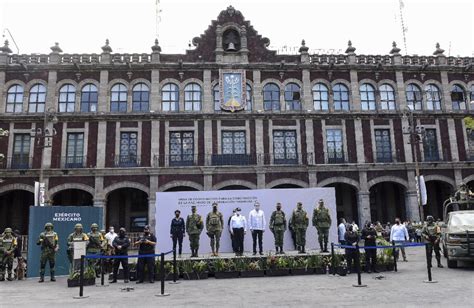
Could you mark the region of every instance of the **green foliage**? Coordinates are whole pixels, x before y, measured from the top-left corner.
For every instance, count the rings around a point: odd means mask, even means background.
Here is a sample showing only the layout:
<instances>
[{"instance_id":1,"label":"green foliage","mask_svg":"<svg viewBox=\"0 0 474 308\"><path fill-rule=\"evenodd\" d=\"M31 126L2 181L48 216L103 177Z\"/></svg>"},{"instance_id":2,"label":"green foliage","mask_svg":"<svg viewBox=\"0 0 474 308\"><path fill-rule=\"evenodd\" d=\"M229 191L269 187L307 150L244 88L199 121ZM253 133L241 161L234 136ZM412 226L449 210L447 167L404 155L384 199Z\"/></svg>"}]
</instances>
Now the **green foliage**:
<instances>
[{"instance_id":1,"label":"green foliage","mask_svg":"<svg viewBox=\"0 0 474 308\"><path fill-rule=\"evenodd\" d=\"M212 268L213 268L215 272L225 272L234 271L236 270L236 266L234 261L230 259L224 259L218 258L220 259L217 259L212 262Z\"/></svg>"},{"instance_id":2,"label":"green foliage","mask_svg":"<svg viewBox=\"0 0 474 308\"><path fill-rule=\"evenodd\" d=\"M261 261L256 261L258 260L250 262L248 264L247 270L252 271L257 271L262 270L262 266Z\"/></svg>"},{"instance_id":3,"label":"green foliage","mask_svg":"<svg viewBox=\"0 0 474 308\"><path fill-rule=\"evenodd\" d=\"M179 263L180 272L181 271L183 273L192 273L194 270L193 265L193 261L188 260L184 260Z\"/></svg>"},{"instance_id":4,"label":"green foliage","mask_svg":"<svg viewBox=\"0 0 474 308\"><path fill-rule=\"evenodd\" d=\"M193 264L193 270L197 273L203 273L207 271L208 269L208 263L202 260L201 261L195 262Z\"/></svg>"},{"instance_id":5,"label":"green foliage","mask_svg":"<svg viewBox=\"0 0 474 308\"><path fill-rule=\"evenodd\" d=\"M474 118L469 116L464 118L466 129L474 130Z\"/></svg>"},{"instance_id":6,"label":"green foliage","mask_svg":"<svg viewBox=\"0 0 474 308\"><path fill-rule=\"evenodd\" d=\"M327 266L324 264L324 260L322 256L320 255L311 255L307 260L309 269L310 268L324 268Z\"/></svg>"}]
</instances>

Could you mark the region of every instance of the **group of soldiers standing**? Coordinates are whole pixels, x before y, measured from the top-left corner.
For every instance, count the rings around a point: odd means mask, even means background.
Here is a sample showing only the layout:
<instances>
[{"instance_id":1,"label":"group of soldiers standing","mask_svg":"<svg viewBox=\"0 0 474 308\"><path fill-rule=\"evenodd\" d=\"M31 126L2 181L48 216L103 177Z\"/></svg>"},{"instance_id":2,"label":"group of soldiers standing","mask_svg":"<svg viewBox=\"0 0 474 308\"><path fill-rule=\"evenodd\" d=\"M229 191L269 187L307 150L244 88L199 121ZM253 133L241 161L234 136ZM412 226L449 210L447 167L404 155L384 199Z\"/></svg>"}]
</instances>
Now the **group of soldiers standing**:
<instances>
[{"instance_id":1,"label":"group of soldiers standing","mask_svg":"<svg viewBox=\"0 0 474 308\"><path fill-rule=\"evenodd\" d=\"M182 239L185 233L188 233L191 251L191 257L198 257L200 235L206 226L206 233L210 240L212 256L219 256L220 240L224 226L224 220L223 215L218 209L218 204L213 202L211 211L206 215L205 225L201 216L197 212L196 206L191 206L192 213L188 215L185 223L183 218L179 218L180 210L175 211L176 217L172 219L171 226L170 236L173 240L173 247L175 250L177 243L179 247L179 255L181 255L182 248ZM309 218L307 212L304 210L302 202L298 202L296 207L293 211L289 221L287 223L286 215L282 208L281 202L276 204L276 210L272 212L269 224L269 228L274 236L275 249L277 254L283 254L284 238L284 234L289 226L295 235L295 243L299 253L306 253L305 249L306 243L306 232L309 225ZM328 236L331 223L331 216L328 209L324 205L324 200L320 199L317 207L313 209L312 224L317 229L319 244L322 252L328 252ZM229 229L232 237L241 236L246 233L246 221L244 216L243 218L244 223L242 235L231 232L232 228L230 224L232 217L237 215L235 210L233 216L229 218ZM256 252L256 236L254 237L254 255ZM255 202L255 208L260 211L258 202ZM252 230L252 225L250 226L252 233L258 230ZM261 250L261 239L260 241L260 252ZM239 213L241 209L237 209Z\"/></svg>"}]
</instances>

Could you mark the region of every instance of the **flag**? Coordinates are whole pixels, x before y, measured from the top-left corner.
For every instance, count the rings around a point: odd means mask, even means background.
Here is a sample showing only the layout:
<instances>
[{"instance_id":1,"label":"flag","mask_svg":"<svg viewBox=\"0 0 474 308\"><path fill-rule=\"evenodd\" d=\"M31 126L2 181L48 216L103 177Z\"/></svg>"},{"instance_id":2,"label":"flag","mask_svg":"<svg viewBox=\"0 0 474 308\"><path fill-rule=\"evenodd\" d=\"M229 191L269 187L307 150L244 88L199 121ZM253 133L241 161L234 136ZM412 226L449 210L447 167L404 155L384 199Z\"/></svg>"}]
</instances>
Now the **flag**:
<instances>
[{"instance_id":1,"label":"flag","mask_svg":"<svg viewBox=\"0 0 474 308\"><path fill-rule=\"evenodd\" d=\"M418 183L420 200L421 200L421 205L423 205L423 206L427 204L427 191L425 181L423 176L420 176L419 179Z\"/></svg>"}]
</instances>

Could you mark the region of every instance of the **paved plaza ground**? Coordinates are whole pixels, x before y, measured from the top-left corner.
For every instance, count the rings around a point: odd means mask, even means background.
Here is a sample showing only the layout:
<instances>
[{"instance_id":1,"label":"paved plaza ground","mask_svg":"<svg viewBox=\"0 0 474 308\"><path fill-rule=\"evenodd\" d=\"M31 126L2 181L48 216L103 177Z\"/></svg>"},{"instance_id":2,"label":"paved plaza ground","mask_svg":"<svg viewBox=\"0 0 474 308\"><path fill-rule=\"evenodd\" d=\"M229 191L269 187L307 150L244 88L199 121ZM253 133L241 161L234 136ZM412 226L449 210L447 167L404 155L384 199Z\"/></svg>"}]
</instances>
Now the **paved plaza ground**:
<instances>
[{"instance_id":1,"label":"paved plaza ground","mask_svg":"<svg viewBox=\"0 0 474 308\"><path fill-rule=\"evenodd\" d=\"M46 282L38 285L36 278L25 281L4 282L0 283L0 307L140 307L293 307L426 307L473 307L474 299L474 268L444 269L433 268L433 278L439 282L432 284L422 283L427 278L424 248L407 248L408 262L399 263L399 273L385 272L382 280L375 279L378 274L363 274L362 279L367 288L356 288L352 286L357 280L357 276L353 274L344 277L324 275L248 278L217 280L213 278L200 281L182 281L177 285L166 283L166 292L171 294L167 297L155 297L160 291L160 283L138 285L133 282L126 285L122 282L106 287L85 287L84 294L89 297L79 300L72 297L78 295L78 288L66 288L66 277L60 277L56 283ZM127 285L135 289L131 293L119 290Z\"/></svg>"}]
</instances>

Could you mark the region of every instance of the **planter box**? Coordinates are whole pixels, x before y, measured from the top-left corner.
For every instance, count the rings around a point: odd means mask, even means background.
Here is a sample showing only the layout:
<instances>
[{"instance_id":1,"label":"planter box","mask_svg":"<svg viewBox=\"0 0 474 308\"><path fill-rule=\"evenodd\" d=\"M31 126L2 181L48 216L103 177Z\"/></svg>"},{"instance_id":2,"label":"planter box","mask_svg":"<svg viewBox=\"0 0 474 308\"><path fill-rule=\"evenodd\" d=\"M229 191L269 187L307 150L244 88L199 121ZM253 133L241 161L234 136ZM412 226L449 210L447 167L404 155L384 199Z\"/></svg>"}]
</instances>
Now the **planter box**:
<instances>
[{"instance_id":1,"label":"planter box","mask_svg":"<svg viewBox=\"0 0 474 308\"><path fill-rule=\"evenodd\" d=\"M215 272L214 275L216 279L236 278L238 278L240 274L240 272L238 271L231 271L229 272Z\"/></svg>"},{"instance_id":2,"label":"planter box","mask_svg":"<svg viewBox=\"0 0 474 308\"><path fill-rule=\"evenodd\" d=\"M244 278L255 277L264 277L265 275L265 271L263 270L256 270L254 271L242 271L240 276Z\"/></svg>"},{"instance_id":3,"label":"planter box","mask_svg":"<svg viewBox=\"0 0 474 308\"><path fill-rule=\"evenodd\" d=\"M183 279L186 280L197 280L208 279L208 272L199 273L193 272L191 273L183 273Z\"/></svg>"},{"instance_id":4,"label":"planter box","mask_svg":"<svg viewBox=\"0 0 474 308\"><path fill-rule=\"evenodd\" d=\"M380 264L376 264L376 270L379 272L383 272L387 270L387 269L386 265Z\"/></svg>"},{"instance_id":5,"label":"planter box","mask_svg":"<svg viewBox=\"0 0 474 308\"><path fill-rule=\"evenodd\" d=\"M387 271L394 271L394 267L395 269L393 262L392 264L388 264L385 266Z\"/></svg>"},{"instance_id":6,"label":"planter box","mask_svg":"<svg viewBox=\"0 0 474 308\"><path fill-rule=\"evenodd\" d=\"M78 279L74 279L72 280L68 279L67 281L68 287L79 287L80 285L80 280ZM90 286L95 285L95 278L91 278L87 279L83 279L83 286Z\"/></svg>"},{"instance_id":7,"label":"planter box","mask_svg":"<svg viewBox=\"0 0 474 308\"><path fill-rule=\"evenodd\" d=\"M266 275L269 276L286 276L290 274L290 270L288 269L269 269L271 270L266 270Z\"/></svg>"},{"instance_id":8,"label":"planter box","mask_svg":"<svg viewBox=\"0 0 474 308\"><path fill-rule=\"evenodd\" d=\"M172 273L168 273L166 274L165 275L165 281L172 281L173 279L173 275ZM155 273L155 281L160 281L160 275L159 273ZM175 280L179 280L180 277L178 273ZM146 277L148 277L147 275Z\"/></svg>"},{"instance_id":9,"label":"planter box","mask_svg":"<svg viewBox=\"0 0 474 308\"><path fill-rule=\"evenodd\" d=\"M326 274L326 269L324 268L314 268L314 274L318 274L321 275Z\"/></svg>"},{"instance_id":10,"label":"planter box","mask_svg":"<svg viewBox=\"0 0 474 308\"><path fill-rule=\"evenodd\" d=\"M314 274L314 270L310 268L306 269L307 268L293 268L295 269L291 269L291 275L305 275Z\"/></svg>"}]
</instances>

